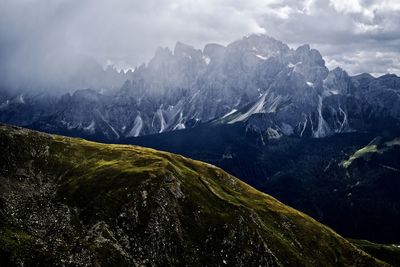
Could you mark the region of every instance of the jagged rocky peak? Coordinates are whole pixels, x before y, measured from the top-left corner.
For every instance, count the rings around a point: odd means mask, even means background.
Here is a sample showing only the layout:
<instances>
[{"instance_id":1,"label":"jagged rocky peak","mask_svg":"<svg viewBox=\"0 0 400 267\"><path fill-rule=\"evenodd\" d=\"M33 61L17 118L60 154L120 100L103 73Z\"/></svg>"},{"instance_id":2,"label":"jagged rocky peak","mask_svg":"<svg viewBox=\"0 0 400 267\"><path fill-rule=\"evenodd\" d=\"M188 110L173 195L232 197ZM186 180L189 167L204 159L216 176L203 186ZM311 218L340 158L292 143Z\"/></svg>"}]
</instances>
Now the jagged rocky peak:
<instances>
[{"instance_id":1,"label":"jagged rocky peak","mask_svg":"<svg viewBox=\"0 0 400 267\"><path fill-rule=\"evenodd\" d=\"M172 60L173 56L173 54L171 50L167 47L158 47L153 58L150 60L147 67L152 70L156 71L163 67L164 67L165 63L169 62Z\"/></svg>"},{"instance_id":2,"label":"jagged rocky peak","mask_svg":"<svg viewBox=\"0 0 400 267\"><path fill-rule=\"evenodd\" d=\"M361 89L365 91L365 90L386 89L390 89L399 90L400 88L400 77L394 74L386 74L381 76L377 78L373 77L371 74L365 73L364 73L351 77L355 85Z\"/></svg>"},{"instance_id":3,"label":"jagged rocky peak","mask_svg":"<svg viewBox=\"0 0 400 267\"><path fill-rule=\"evenodd\" d=\"M345 94L349 93L353 86L352 87L352 82L347 72L339 67L338 67L331 71L330 71L328 75L324 81L325 92L331 94L336 95L341 94Z\"/></svg>"},{"instance_id":4,"label":"jagged rocky peak","mask_svg":"<svg viewBox=\"0 0 400 267\"><path fill-rule=\"evenodd\" d=\"M203 55L201 50L188 45L181 42L177 42L173 50L167 47L159 47L156 51L155 55L150 61L148 65L148 69L154 69L156 70L163 67L173 65L177 63L185 63L182 61L201 61Z\"/></svg>"},{"instance_id":5,"label":"jagged rocky peak","mask_svg":"<svg viewBox=\"0 0 400 267\"><path fill-rule=\"evenodd\" d=\"M322 57L318 50L314 49L311 49L309 44L305 44L300 46L295 50L294 56L297 62L302 62L303 64L325 66L325 62Z\"/></svg>"},{"instance_id":6,"label":"jagged rocky peak","mask_svg":"<svg viewBox=\"0 0 400 267\"><path fill-rule=\"evenodd\" d=\"M185 44L178 42L173 51L168 48L158 48L156 54L150 61L147 66L135 72L133 76L135 81L143 80L141 87L150 92L164 93L168 90L174 90L180 88L189 88L191 84L195 81L198 75L204 70L206 63L203 58L202 51Z\"/></svg>"},{"instance_id":7,"label":"jagged rocky peak","mask_svg":"<svg viewBox=\"0 0 400 267\"><path fill-rule=\"evenodd\" d=\"M351 79L354 85L361 91L365 91L369 89L369 86L375 79L371 74L367 73L364 73L351 77Z\"/></svg>"},{"instance_id":8,"label":"jagged rocky peak","mask_svg":"<svg viewBox=\"0 0 400 267\"><path fill-rule=\"evenodd\" d=\"M318 50L314 49L311 49L309 45L307 44L301 46L296 49L293 56L293 60L295 64L295 70L303 75L309 83L318 83L325 79L329 71L325 65L325 62L322 57Z\"/></svg>"},{"instance_id":9,"label":"jagged rocky peak","mask_svg":"<svg viewBox=\"0 0 400 267\"><path fill-rule=\"evenodd\" d=\"M332 74L336 76L337 77L347 77L345 78L349 77L348 73L343 69L341 67L337 67L329 72L331 73L329 74Z\"/></svg>"},{"instance_id":10,"label":"jagged rocky peak","mask_svg":"<svg viewBox=\"0 0 400 267\"><path fill-rule=\"evenodd\" d=\"M251 34L253 35L246 36L241 39L234 42L228 45L228 49L239 51L248 52L252 52L256 53L261 57L267 58L281 53L285 53L289 52L290 48L284 43L266 35L262 34Z\"/></svg>"},{"instance_id":11,"label":"jagged rocky peak","mask_svg":"<svg viewBox=\"0 0 400 267\"><path fill-rule=\"evenodd\" d=\"M371 81L375 79L374 76L370 75L372 74L366 73L363 73L353 76L353 78L358 79L365 79Z\"/></svg>"},{"instance_id":12,"label":"jagged rocky peak","mask_svg":"<svg viewBox=\"0 0 400 267\"><path fill-rule=\"evenodd\" d=\"M193 47L189 45L185 44L181 42L177 42L174 49L174 56L179 58L194 59L201 59L202 57L202 52L200 49L196 49Z\"/></svg>"},{"instance_id":13,"label":"jagged rocky peak","mask_svg":"<svg viewBox=\"0 0 400 267\"><path fill-rule=\"evenodd\" d=\"M219 57L226 51L226 47L222 45L214 43L209 43L211 44L206 44L203 50L203 52L204 56L212 58Z\"/></svg>"},{"instance_id":14,"label":"jagged rocky peak","mask_svg":"<svg viewBox=\"0 0 400 267\"><path fill-rule=\"evenodd\" d=\"M177 42L174 49L174 58L177 62L178 66L176 67L178 71L183 72L187 71L187 74L193 76L190 78L195 78L199 72L205 68L206 64L203 57L203 53L201 49L196 49L189 45L185 44L181 42Z\"/></svg>"},{"instance_id":15,"label":"jagged rocky peak","mask_svg":"<svg viewBox=\"0 0 400 267\"><path fill-rule=\"evenodd\" d=\"M388 89L392 89L399 90L400 88L400 77L394 74L385 74L385 75L378 77L375 82L376 82L376 86L379 86L384 87ZM373 85L375 85L374 83Z\"/></svg>"}]
</instances>

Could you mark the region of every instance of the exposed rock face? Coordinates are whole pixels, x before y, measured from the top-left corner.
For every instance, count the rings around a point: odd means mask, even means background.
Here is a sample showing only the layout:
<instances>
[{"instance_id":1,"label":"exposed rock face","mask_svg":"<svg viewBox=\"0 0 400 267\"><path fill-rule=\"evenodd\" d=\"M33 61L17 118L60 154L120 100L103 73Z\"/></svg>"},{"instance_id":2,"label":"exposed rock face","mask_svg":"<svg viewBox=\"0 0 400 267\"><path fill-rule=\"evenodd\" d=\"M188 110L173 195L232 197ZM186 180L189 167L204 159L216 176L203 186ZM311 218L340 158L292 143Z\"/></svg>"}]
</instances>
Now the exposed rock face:
<instances>
[{"instance_id":1,"label":"exposed rock face","mask_svg":"<svg viewBox=\"0 0 400 267\"><path fill-rule=\"evenodd\" d=\"M342 69L337 68L329 73L320 68L311 72L321 74L309 79L315 82L306 81L307 73L299 74L296 66L290 71L285 73L285 77L275 76L275 81L257 101L246 107L220 119L216 119L213 123L234 123L240 121L246 122L249 129L261 132L274 132L275 137L285 135L309 136L318 138L328 136L337 133L356 131L367 131L375 128L372 121L380 120L388 120L399 121L400 89L397 76L383 76L379 78L363 75L351 77Z\"/></svg>"},{"instance_id":2,"label":"exposed rock face","mask_svg":"<svg viewBox=\"0 0 400 267\"><path fill-rule=\"evenodd\" d=\"M50 101L38 101L38 96L21 95L1 97L0 114L0 121L29 127L46 131L108 141L113 141L123 138L157 133L190 127L213 120L217 123L232 123L241 120L248 121L248 128L252 130L274 132L275 137L291 134L302 136L323 137L339 132L362 130L368 130L368 117L400 119L399 77L392 75L386 75L379 78L375 78L367 74L351 77L342 69L328 70L320 53L308 45L304 45L294 50L289 48L286 44L264 35L252 35L225 46L214 44L207 44L202 51L178 42L173 51L167 48L159 48L150 62L137 68L133 73L125 74L127 80L121 89L104 94L94 90L81 90Z\"/></svg>"},{"instance_id":3,"label":"exposed rock face","mask_svg":"<svg viewBox=\"0 0 400 267\"><path fill-rule=\"evenodd\" d=\"M178 266L250 266L381 266L385 265L355 247L331 230L305 215L284 205L273 198L259 192L214 166L164 152L134 146L106 145L75 139L47 135L23 129L0 126L0 143L2 150L0 157L0 261L6 266Z\"/></svg>"}]
</instances>

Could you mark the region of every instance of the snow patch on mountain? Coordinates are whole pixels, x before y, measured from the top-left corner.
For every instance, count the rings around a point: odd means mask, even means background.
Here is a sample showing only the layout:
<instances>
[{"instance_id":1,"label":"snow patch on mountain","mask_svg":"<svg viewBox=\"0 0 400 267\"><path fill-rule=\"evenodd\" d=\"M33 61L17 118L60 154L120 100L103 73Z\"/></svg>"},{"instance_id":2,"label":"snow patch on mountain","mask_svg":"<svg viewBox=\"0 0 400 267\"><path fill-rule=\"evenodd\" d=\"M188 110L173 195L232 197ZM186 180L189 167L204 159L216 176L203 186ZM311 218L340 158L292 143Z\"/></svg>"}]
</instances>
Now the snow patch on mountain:
<instances>
[{"instance_id":1,"label":"snow patch on mountain","mask_svg":"<svg viewBox=\"0 0 400 267\"><path fill-rule=\"evenodd\" d=\"M173 130L178 130L185 129L186 127L184 123L183 122L183 114L184 113L180 112L180 116L178 121L176 125L175 126L174 128L173 126Z\"/></svg>"},{"instance_id":2,"label":"snow patch on mountain","mask_svg":"<svg viewBox=\"0 0 400 267\"><path fill-rule=\"evenodd\" d=\"M139 136L140 133L142 129L143 125L143 121L140 115L137 115L134 122L134 125L127 136L130 137L135 137Z\"/></svg>"},{"instance_id":3,"label":"snow patch on mountain","mask_svg":"<svg viewBox=\"0 0 400 267\"><path fill-rule=\"evenodd\" d=\"M94 132L95 134L95 123L93 119L90 124L82 129L84 129L84 130L88 132L93 134Z\"/></svg>"},{"instance_id":4,"label":"snow patch on mountain","mask_svg":"<svg viewBox=\"0 0 400 267\"><path fill-rule=\"evenodd\" d=\"M206 64L209 65L211 61L211 58L207 56L203 56L203 58Z\"/></svg>"},{"instance_id":5,"label":"snow patch on mountain","mask_svg":"<svg viewBox=\"0 0 400 267\"><path fill-rule=\"evenodd\" d=\"M264 60L268 59L266 58L268 57L257 54L256 56L261 59Z\"/></svg>"},{"instance_id":6,"label":"snow patch on mountain","mask_svg":"<svg viewBox=\"0 0 400 267\"><path fill-rule=\"evenodd\" d=\"M243 121L249 118L251 115L263 112L264 110L264 106L265 102L266 94L264 94L248 111L243 114L241 114L232 120L228 122L228 124L232 124L238 122Z\"/></svg>"},{"instance_id":7,"label":"snow patch on mountain","mask_svg":"<svg viewBox=\"0 0 400 267\"><path fill-rule=\"evenodd\" d=\"M160 121L160 128L159 133L161 133L165 130L167 125L163 116L163 113L160 106L160 109L157 110L157 114Z\"/></svg>"},{"instance_id":8,"label":"snow patch on mountain","mask_svg":"<svg viewBox=\"0 0 400 267\"><path fill-rule=\"evenodd\" d=\"M322 96L318 96L318 122L317 129L313 132L313 136L317 138L320 138L328 136L331 132L331 131L327 123L324 119L322 115L323 98Z\"/></svg>"},{"instance_id":9,"label":"snow patch on mountain","mask_svg":"<svg viewBox=\"0 0 400 267\"><path fill-rule=\"evenodd\" d=\"M226 114L221 117L224 118L225 118L229 116L237 111L237 109L233 109L227 113Z\"/></svg>"}]
</instances>

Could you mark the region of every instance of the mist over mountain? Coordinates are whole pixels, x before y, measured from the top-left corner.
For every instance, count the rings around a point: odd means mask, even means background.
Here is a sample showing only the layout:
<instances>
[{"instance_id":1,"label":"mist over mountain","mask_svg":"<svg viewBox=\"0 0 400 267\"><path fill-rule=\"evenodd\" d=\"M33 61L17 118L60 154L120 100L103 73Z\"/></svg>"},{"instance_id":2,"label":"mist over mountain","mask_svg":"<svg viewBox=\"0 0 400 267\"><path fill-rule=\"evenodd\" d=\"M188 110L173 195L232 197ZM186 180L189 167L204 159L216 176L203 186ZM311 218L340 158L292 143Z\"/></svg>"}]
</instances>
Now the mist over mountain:
<instances>
[{"instance_id":1,"label":"mist over mountain","mask_svg":"<svg viewBox=\"0 0 400 267\"><path fill-rule=\"evenodd\" d=\"M321 54L306 44L293 50L287 45L266 35L259 34L244 37L225 46L217 44L206 44L203 51L179 42L173 49L159 48L148 64L141 65L132 72L119 72L112 68L104 70L94 63L85 65L85 70L76 74L77 78L61 83L60 87L70 86L70 92L61 96L53 96L45 90L39 94L35 91L2 93L0 121L50 132L108 141L193 127L201 123L228 124L245 121L249 130L262 132L267 131L270 138L278 138L283 135L323 137L342 132L367 131L374 127L370 119L391 119L397 122L400 118L399 101L399 78L395 75L387 75L376 78L368 74L350 76L340 68L329 71ZM83 85L89 87L73 91Z\"/></svg>"},{"instance_id":2,"label":"mist over mountain","mask_svg":"<svg viewBox=\"0 0 400 267\"><path fill-rule=\"evenodd\" d=\"M133 68L151 59L157 46L173 47L177 40L200 47L212 42L226 45L232 40L249 33L265 33L287 43L292 47L296 47L305 42L322 52L330 69L341 66L352 75L367 72L373 73L379 76L388 72L399 74L399 22L400 6L397 0L314 0L248 1L240 0L216 1L212 0L196 1L167 0L159 1L116 0L112 2L105 0L94 0L72 1L67 0L49 1L28 0L11 1L5 0L0 3L0 72L2 79L11 78L18 81L25 75L30 78L34 78L38 74L43 77L60 69L63 62L70 61L78 68L81 56L90 57L103 66L110 62L120 69ZM32 83L35 79L26 79Z\"/></svg>"},{"instance_id":3,"label":"mist over mountain","mask_svg":"<svg viewBox=\"0 0 400 267\"><path fill-rule=\"evenodd\" d=\"M2 91L7 92L12 95L18 94L33 95L39 93L43 93L51 95L59 95L85 88L92 88L100 91L107 92L119 89L127 79L129 79L132 72L119 70L112 66L102 66L92 58L88 57L75 55L66 57L61 57L57 54L50 57L57 57L57 60L52 59L44 65L40 65L42 59L34 60L39 65L23 66L17 66L13 69L4 68L0 70L3 78L0 83L0 87Z\"/></svg>"}]
</instances>

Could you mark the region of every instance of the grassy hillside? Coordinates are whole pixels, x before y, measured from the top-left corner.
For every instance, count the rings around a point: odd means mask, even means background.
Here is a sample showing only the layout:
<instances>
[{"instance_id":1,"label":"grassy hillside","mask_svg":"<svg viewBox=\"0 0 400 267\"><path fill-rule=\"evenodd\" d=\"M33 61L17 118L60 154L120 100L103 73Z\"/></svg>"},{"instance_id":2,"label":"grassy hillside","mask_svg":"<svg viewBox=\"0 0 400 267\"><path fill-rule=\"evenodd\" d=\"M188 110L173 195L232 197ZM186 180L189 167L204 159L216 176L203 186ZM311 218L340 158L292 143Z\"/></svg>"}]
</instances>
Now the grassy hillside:
<instances>
[{"instance_id":1,"label":"grassy hillside","mask_svg":"<svg viewBox=\"0 0 400 267\"><path fill-rule=\"evenodd\" d=\"M261 191L271 195L288 205L306 213L321 222L331 227L343 236L359 239L365 239L380 243L391 243L400 244L400 164L400 141L396 137L400 136L398 131L388 132L384 130L368 133L354 132L336 135L324 138L301 138L293 136L283 136L278 139L268 139L267 134L261 135L255 132L247 131L245 126L238 123L233 125L205 126L154 135L128 139L124 142L172 152L216 165Z\"/></svg>"},{"instance_id":2,"label":"grassy hillside","mask_svg":"<svg viewBox=\"0 0 400 267\"><path fill-rule=\"evenodd\" d=\"M331 230L307 216L254 189L216 167L169 153L135 146L99 144L82 140L49 135L14 127L0 126L0 262L7 266L128 266L147 265L158 266L173 265L208 266L378 266L383 264L357 248Z\"/></svg>"},{"instance_id":3,"label":"grassy hillside","mask_svg":"<svg viewBox=\"0 0 400 267\"><path fill-rule=\"evenodd\" d=\"M391 244L379 244L375 243L365 240L357 240L351 239L353 240L349 240L358 247L372 255L389 263L396 267L400 266L400 247L399 245Z\"/></svg>"}]
</instances>

